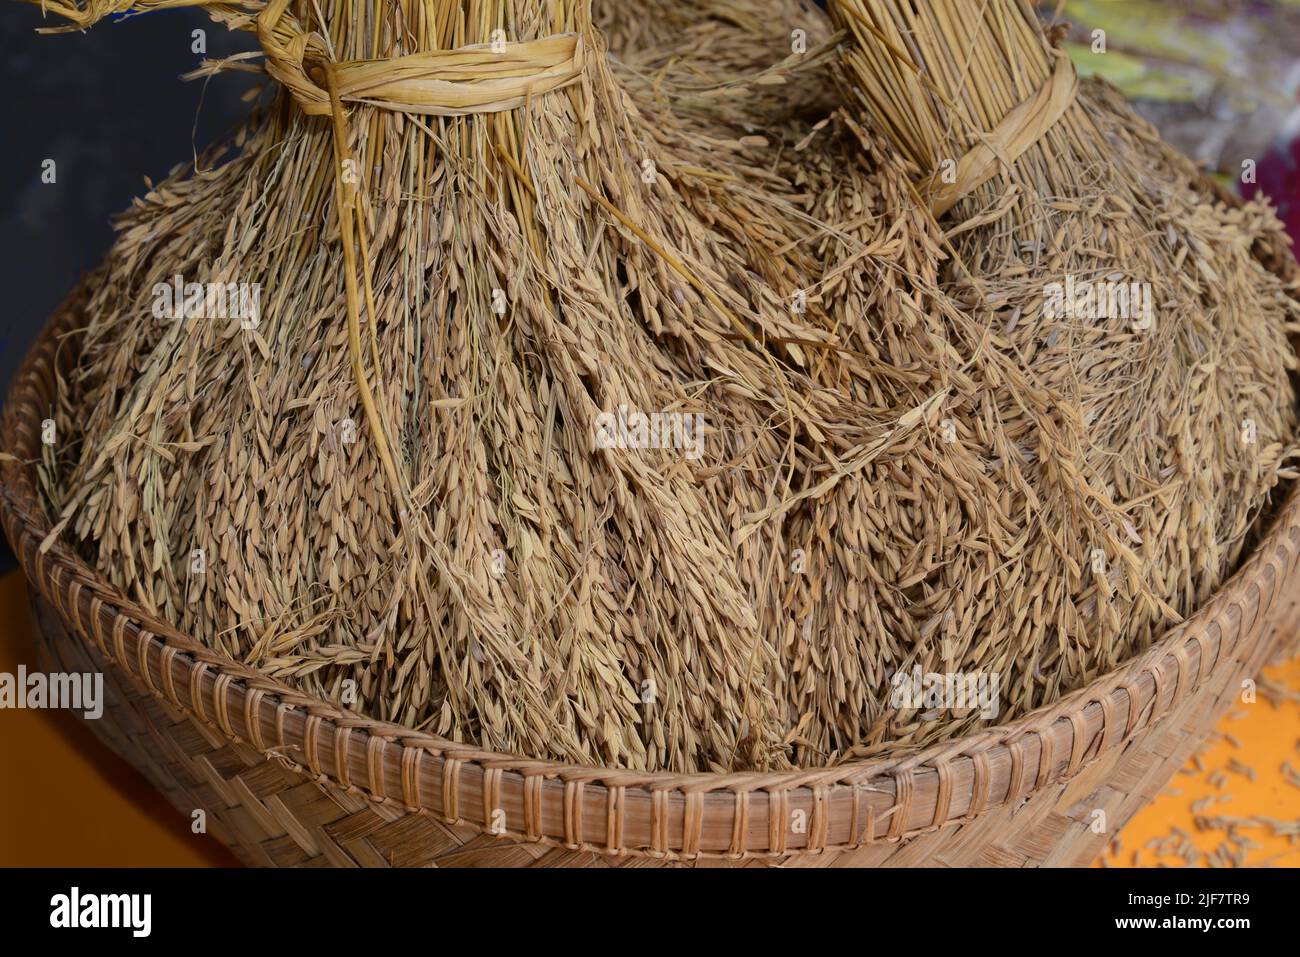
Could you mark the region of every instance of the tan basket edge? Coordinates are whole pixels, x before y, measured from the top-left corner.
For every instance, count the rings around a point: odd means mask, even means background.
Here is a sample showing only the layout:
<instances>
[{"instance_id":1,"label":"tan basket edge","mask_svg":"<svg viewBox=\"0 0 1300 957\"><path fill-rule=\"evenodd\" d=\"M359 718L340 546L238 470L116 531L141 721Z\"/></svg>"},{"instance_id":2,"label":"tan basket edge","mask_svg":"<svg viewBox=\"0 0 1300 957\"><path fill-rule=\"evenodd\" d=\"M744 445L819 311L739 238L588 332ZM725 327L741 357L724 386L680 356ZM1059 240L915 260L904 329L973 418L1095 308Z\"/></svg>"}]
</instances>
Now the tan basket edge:
<instances>
[{"instance_id":1,"label":"tan basket edge","mask_svg":"<svg viewBox=\"0 0 1300 957\"><path fill-rule=\"evenodd\" d=\"M1235 576L1206 606L1141 657L1053 705L1006 724L899 759L865 761L823 770L771 774L673 775L578 767L488 752L349 713L222 657L165 624L96 579L92 570L60 542L42 554L38 548L51 527L27 468L6 462L0 465L0 518L29 577L79 634L126 673L132 684L163 699L212 731L371 800L507 837L572 849L674 860L787 857L908 838L1009 805L1076 773L1146 729L1214 675L1226 676L1259 656L1267 613L1295 573L1300 546L1300 491L1292 490L1264 540ZM2 446L24 459L39 456L39 422L49 405L60 340L77 324L79 303L74 293L33 347L11 392L0 428Z\"/></svg>"}]
</instances>

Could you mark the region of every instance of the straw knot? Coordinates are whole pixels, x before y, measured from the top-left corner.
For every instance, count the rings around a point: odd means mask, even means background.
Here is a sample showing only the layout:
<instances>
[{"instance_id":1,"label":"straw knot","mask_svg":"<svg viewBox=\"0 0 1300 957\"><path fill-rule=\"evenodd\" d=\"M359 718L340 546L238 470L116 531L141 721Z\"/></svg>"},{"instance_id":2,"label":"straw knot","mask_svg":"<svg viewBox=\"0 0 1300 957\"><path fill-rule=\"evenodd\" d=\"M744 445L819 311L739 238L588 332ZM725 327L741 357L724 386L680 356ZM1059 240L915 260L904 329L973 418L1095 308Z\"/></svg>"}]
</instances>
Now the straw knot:
<instances>
[{"instance_id":1,"label":"straw knot","mask_svg":"<svg viewBox=\"0 0 1300 957\"><path fill-rule=\"evenodd\" d=\"M322 36L304 31L287 9L289 0L272 0L257 18L257 35L266 58L266 71L289 91L307 115L331 115L331 96L315 79L322 69L331 71L340 101L363 103L389 110L426 115L451 116L498 112L519 108L531 98L569 85L581 79L584 63L584 46L578 34L560 34L522 42L471 45L452 50L413 53L386 59L335 61Z\"/></svg>"},{"instance_id":2,"label":"straw knot","mask_svg":"<svg viewBox=\"0 0 1300 957\"><path fill-rule=\"evenodd\" d=\"M257 36L265 56L267 72L290 92L308 115L326 115L330 113L329 95L309 78L305 66L308 62L323 63L330 61L329 52L319 34L304 32L291 13L286 15L288 0L273 0L257 18Z\"/></svg>"},{"instance_id":3,"label":"straw knot","mask_svg":"<svg viewBox=\"0 0 1300 957\"><path fill-rule=\"evenodd\" d=\"M1011 165L1058 122L1075 102L1079 84L1078 75L1069 57L1060 51L1052 50L1056 63L1052 75L1032 98L1022 103L1006 115L994 130L957 162L955 176L948 182L937 173L928 180L918 185L918 191L928 202L934 215L941 218L959 202L993 177L1000 169Z\"/></svg>"}]
</instances>

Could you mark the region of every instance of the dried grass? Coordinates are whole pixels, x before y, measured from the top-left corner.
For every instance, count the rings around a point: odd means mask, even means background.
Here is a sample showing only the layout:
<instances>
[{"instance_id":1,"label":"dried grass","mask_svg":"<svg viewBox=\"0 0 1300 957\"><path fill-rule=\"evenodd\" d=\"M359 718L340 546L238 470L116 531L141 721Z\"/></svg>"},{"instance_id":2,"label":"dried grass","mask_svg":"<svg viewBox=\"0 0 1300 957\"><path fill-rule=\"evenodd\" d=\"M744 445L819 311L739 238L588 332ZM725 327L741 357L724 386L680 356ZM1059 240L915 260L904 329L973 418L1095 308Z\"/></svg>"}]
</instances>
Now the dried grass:
<instances>
[{"instance_id":1,"label":"dried grass","mask_svg":"<svg viewBox=\"0 0 1300 957\"><path fill-rule=\"evenodd\" d=\"M606 21L620 56L609 60L585 0L373 3L297 3L271 34L293 66L293 22L318 33L307 58L362 62L412 53L425 73L448 65L436 52L489 42L498 27L519 44L572 35L578 71L549 92L473 105L408 81L371 106L361 90L378 66L302 75L334 98L329 120L305 116L317 93L282 93L197 170L178 170L122 217L119 241L94 278L78 370L66 381L56 419L66 442L43 463L58 526L114 586L218 649L322 696L380 717L498 750L582 763L686 771L821 765L955 736L984 721L977 713L893 708L888 678L897 670L998 673L1004 721L1109 671L1203 601L1234 568L1292 455L1292 298L1251 252L1281 234L1266 206L1231 209L1204 193L1195 171L1107 92L1089 88L1033 146L939 221L915 187L949 147L963 152L1051 75L1051 53L1018 3L988 2L986 16L914 25L884 45L895 4L832 3L854 40L843 89L861 88L877 126L848 109L821 123L836 73L819 47L834 29L803 3L677 4L641 0ZM1154 284L1160 306L1155 333L1042 317L1043 284L1069 272L1090 278L1118 271ZM153 318L150 290L179 273L188 281L258 282L265 292L260 326ZM597 417L618 408L707 415L707 454L598 448ZM98 0L81 9L46 5L84 25L135 3ZM261 3L206 5L233 28L251 28ZM811 57L788 59L791 10L808 28ZM906 45L931 83L884 67ZM1256 444L1236 441L1245 418L1256 422ZM353 191L340 173L353 158L361 180Z\"/></svg>"}]
</instances>

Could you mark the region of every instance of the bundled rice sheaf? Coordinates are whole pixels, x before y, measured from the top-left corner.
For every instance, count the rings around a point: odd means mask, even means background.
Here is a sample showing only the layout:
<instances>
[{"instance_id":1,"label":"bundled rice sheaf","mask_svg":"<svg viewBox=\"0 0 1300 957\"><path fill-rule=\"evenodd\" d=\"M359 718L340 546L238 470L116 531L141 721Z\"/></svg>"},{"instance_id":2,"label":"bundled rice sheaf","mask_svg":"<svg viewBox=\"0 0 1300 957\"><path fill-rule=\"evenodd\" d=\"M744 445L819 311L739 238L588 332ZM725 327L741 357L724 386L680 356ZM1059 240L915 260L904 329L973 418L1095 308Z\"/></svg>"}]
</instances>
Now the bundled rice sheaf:
<instances>
[{"instance_id":1,"label":"bundled rice sheaf","mask_svg":"<svg viewBox=\"0 0 1300 957\"><path fill-rule=\"evenodd\" d=\"M683 772L820 765L930 742L1049 703L1139 651L1206 599L1234 569L1293 454L1293 293L1255 257L1281 230L1267 206L1228 207L1206 192L1196 171L1104 89L1079 89L1022 3L988 0L980 17L957 16L954 4L831 3L834 23L804 3L637 3L601 12L618 55L610 58L588 0L274 3L204 4L229 27L256 30L279 93L200 167L176 172L123 216L119 241L85 289L80 357L55 414L64 442L41 463L56 527L109 581L153 612L233 657L365 713L492 749L574 762ZM159 315L154 304L178 275L187 283L244 283L260 291L257 318ZM899 699L896 676L926 672L998 675L996 713ZM1073 294L1103 281L1136 290L1151 312L1111 317ZM83 26L146 1L45 6Z\"/></svg>"},{"instance_id":2,"label":"bundled rice sheaf","mask_svg":"<svg viewBox=\"0 0 1300 957\"><path fill-rule=\"evenodd\" d=\"M597 24L606 38L619 78L639 100L650 98L670 106L675 115L764 134L799 123L806 125L824 119L839 103L833 70L827 68L837 55L839 34L825 12L808 0L631 0L593 4Z\"/></svg>"}]
</instances>

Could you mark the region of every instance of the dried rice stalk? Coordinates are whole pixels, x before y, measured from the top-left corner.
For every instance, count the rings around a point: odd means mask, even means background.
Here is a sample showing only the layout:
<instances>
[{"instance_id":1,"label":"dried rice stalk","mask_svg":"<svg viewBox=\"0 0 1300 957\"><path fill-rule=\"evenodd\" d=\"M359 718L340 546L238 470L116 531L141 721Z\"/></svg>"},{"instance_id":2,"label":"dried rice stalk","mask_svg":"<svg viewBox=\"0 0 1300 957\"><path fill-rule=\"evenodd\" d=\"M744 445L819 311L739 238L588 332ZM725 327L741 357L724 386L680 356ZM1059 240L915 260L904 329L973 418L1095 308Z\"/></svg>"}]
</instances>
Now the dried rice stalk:
<instances>
[{"instance_id":1,"label":"dried rice stalk","mask_svg":"<svg viewBox=\"0 0 1300 957\"><path fill-rule=\"evenodd\" d=\"M909 668L918 659L927 671L998 672L1011 712L1036 707L1115 667L1209 597L1235 567L1294 449L1293 354L1285 338L1297 315L1293 293L1255 259L1252 249L1281 242L1279 223L1266 207L1229 208L1207 193L1195 171L1117 98L1099 87L1076 90L1071 67L1047 44L1028 5L1014 0L914 4L837 0L830 10L853 39L845 56L846 88L861 99L911 168L912 189L948 231L924 268L904 271L934 278L942 292L917 304L918 319L959 354L964 376L944 410L950 442L908 452L864 484L866 503L838 497L813 527L839 527L826 541L828 581L810 597L816 635L843 636L864 613L885 647L882 657ZM1121 319L1046 315L1046 288L1074 277L1081 284L1107 280L1148 283L1155 309L1151 328ZM888 726L867 732L865 744L927 740L923 714L911 726L886 711ZM861 576L845 543L844 515L872 517L870 536L854 545L878 572ZM889 352L895 368L917 368L917 393L928 394L940 369L906 362L907 346ZM874 592L851 603L845 597L876 581ZM990 143L1009 161L988 163Z\"/></svg>"},{"instance_id":2,"label":"dried rice stalk","mask_svg":"<svg viewBox=\"0 0 1300 957\"><path fill-rule=\"evenodd\" d=\"M597 22L607 38L619 76L636 96L671 105L674 113L743 127L763 134L797 119L819 121L839 105L832 72L825 67L837 53L838 39L825 13L809 0L625 0L594 4Z\"/></svg>"},{"instance_id":3,"label":"dried rice stalk","mask_svg":"<svg viewBox=\"0 0 1300 957\"><path fill-rule=\"evenodd\" d=\"M773 15L765 32L729 31L706 0L685 12L695 57L624 37L622 61L608 64L585 2L257 3L204 5L233 28L257 28L286 93L237 133L225 165L172 175L123 218L121 238L90 286L84 353L57 414L61 434L84 437L46 465L60 527L116 586L215 647L319 694L372 714L492 748L572 761L680 771L820 765L953 736L987 720L976 712L898 706L888 679L896 671L994 671L1002 677L1001 719L1052 700L1136 652L1223 581L1282 472L1293 434L1285 329L1295 306L1249 252L1280 233L1267 208L1231 212L1194 193L1195 173L1112 102L1090 108L1139 185L1098 191L1090 153L1025 154L1006 177L1056 176L1052 183L993 180L941 225L913 187L924 167L905 147L900 156L848 114L816 126L789 112L799 89L820 103L831 75L787 55L790 24ZM1160 299L1181 306L1156 337L1039 318L1047 268L1109 269L1159 266ZM260 326L155 320L151 290L179 273L188 281L256 281L266 293ZM707 415L706 454L598 448L599 416L619 408ZM508 69L456 75L498 31L547 91L522 96ZM1258 447L1244 452L1219 430L1237 414L1256 415ZM136 4L95 0L83 8L49 6L83 25ZM1223 277L1211 289L1188 290L1191 253ZM837 13L863 50L873 33L857 27L848 2ZM1160 184L1159 208L1135 201L1144 183ZM812 40L832 31L798 4Z\"/></svg>"},{"instance_id":4,"label":"dried rice stalk","mask_svg":"<svg viewBox=\"0 0 1300 957\"><path fill-rule=\"evenodd\" d=\"M243 660L337 698L354 678L363 710L504 750L641 767L762 766L780 758L772 697L764 682L773 658L740 575L758 567L771 539L735 548L717 497L748 513L772 499L763 478L785 449L768 418L823 415L832 401L805 400L791 414L787 375L754 340L769 325L786 334L785 307L672 188L672 157L642 133L634 108L610 75L584 3L520 3L475 4L473 8L331 3L318 23L308 6L294 12L319 33L284 41L274 73L293 93L240 134L238 155L214 171L165 183L132 213L90 301L83 374L68 408L95 409L82 434L94 437L69 464L63 520L115 582L153 610ZM511 93L486 106L408 84L382 94L403 112L364 106L332 110L333 127L307 119L321 95L300 89L316 50L331 49L329 63L417 57L491 41L498 28L519 44L572 34L588 51L578 83L516 105ZM595 449L598 415L620 408L729 414L715 454L732 469L686 467L671 453ZM260 328L147 321L151 289L172 277L260 283L268 298ZM360 95L367 66L327 81L332 100ZM280 37L284 0L260 13L261 34ZM334 190L354 156L360 188ZM195 549L211 557L203 577L187 573ZM647 158L664 172L650 184L640 178ZM367 228L351 241L350 205ZM294 77L295 59L305 49L309 67ZM417 69L449 68L441 54ZM374 280L357 283L354 258ZM346 243L333 242L339 211Z\"/></svg>"}]
</instances>

